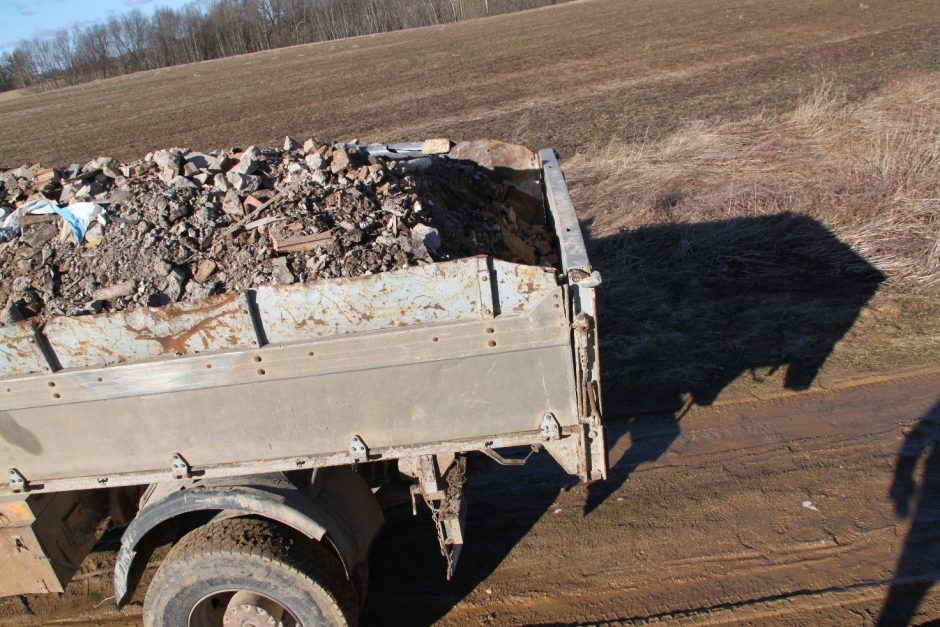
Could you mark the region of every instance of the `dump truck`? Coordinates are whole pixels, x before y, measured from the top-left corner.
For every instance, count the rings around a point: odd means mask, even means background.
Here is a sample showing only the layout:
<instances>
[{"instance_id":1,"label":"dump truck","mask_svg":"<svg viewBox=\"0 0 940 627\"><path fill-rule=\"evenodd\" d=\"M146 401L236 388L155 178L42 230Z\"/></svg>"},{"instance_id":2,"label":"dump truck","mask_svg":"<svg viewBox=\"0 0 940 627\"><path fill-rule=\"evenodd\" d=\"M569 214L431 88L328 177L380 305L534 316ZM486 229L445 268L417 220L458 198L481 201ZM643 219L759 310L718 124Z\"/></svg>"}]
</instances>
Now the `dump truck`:
<instances>
[{"instance_id":1,"label":"dump truck","mask_svg":"<svg viewBox=\"0 0 940 627\"><path fill-rule=\"evenodd\" d=\"M191 302L93 315L53 318L41 326L28 320L0 327L0 457L8 475L0 489L0 596L61 592L107 528L121 535L113 576L117 605L130 601L158 545L171 543L145 593L145 625L299 625L355 623L367 588L369 550L383 525L383 507L422 502L430 509L443 557L442 576L452 576L464 544L468 481L481 466L522 464L532 452L546 451L568 473L588 482L606 477L607 465L601 402L596 296L601 277L590 265L583 237L555 151L546 148L531 164L489 163L506 171L515 185L536 190L540 216L557 240L558 267L531 266L480 255L370 275L263 287ZM423 159L420 143L354 147L369 154L401 160Z\"/></svg>"}]
</instances>

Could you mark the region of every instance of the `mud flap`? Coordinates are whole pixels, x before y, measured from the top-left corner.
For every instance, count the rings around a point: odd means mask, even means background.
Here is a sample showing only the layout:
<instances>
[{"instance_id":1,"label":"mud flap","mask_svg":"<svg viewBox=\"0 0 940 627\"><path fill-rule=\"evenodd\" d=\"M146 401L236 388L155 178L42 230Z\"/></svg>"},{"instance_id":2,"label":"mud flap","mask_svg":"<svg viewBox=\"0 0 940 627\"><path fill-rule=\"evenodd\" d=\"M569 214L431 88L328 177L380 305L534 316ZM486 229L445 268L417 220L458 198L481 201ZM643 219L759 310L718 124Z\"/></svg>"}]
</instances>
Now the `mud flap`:
<instances>
[{"instance_id":1,"label":"mud flap","mask_svg":"<svg viewBox=\"0 0 940 627\"><path fill-rule=\"evenodd\" d=\"M467 510L466 485L466 458L460 457L454 464L445 479L448 483L444 498L436 511L432 509L438 535L441 552L447 563L447 581L452 578L464 544L464 534ZM460 477L452 477L458 464L460 464ZM451 483L452 479L461 483Z\"/></svg>"},{"instance_id":2,"label":"mud flap","mask_svg":"<svg viewBox=\"0 0 940 627\"><path fill-rule=\"evenodd\" d=\"M466 485L467 481L467 456L450 454L437 456L427 455L398 459L399 471L418 480L412 487L413 511L416 511L414 500L419 493L430 509L436 529L441 552L446 561L446 574L448 581L452 578L463 547L467 509Z\"/></svg>"}]
</instances>

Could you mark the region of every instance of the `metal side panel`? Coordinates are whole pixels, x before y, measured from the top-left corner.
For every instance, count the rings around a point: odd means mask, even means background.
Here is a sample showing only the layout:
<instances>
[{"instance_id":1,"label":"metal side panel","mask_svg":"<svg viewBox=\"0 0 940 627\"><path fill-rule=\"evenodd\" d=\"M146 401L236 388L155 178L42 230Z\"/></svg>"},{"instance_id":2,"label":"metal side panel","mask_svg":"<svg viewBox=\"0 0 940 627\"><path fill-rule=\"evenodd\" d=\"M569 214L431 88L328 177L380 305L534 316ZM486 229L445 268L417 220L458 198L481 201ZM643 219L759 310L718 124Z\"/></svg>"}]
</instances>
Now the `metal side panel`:
<instances>
[{"instance_id":1,"label":"metal side panel","mask_svg":"<svg viewBox=\"0 0 940 627\"><path fill-rule=\"evenodd\" d=\"M39 343L40 339L34 325L29 320L8 325L0 325L0 378L11 377L34 373L46 372L51 371Z\"/></svg>"},{"instance_id":2,"label":"metal side panel","mask_svg":"<svg viewBox=\"0 0 940 627\"><path fill-rule=\"evenodd\" d=\"M562 303L563 288L557 287L528 315L364 334L243 351L97 369L59 373L53 378L37 376L8 381L11 391L0 397L0 459L20 472L30 484L84 476L93 485L108 485L109 475L158 473L170 479L171 457L178 452L191 467L234 464L250 469L252 463L284 458L332 454L340 456L333 464L346 462L352 436L359 436L370 450L413 447L440 442L527 432L534 442L544 413L552 412L562 426L578 423L577 411L569 326Z\"/></svg>"},{"instance_id":3,"label":"metal side panel","mask_svg":"<svg viewBox=\"0 0 940 627\"><path fill-rule=\"evenodd\" d=\"M449 262L431 264L363 277L323 280L303 285L274 286L257 288L255 297L260 321L267 342L275 344L313 338L419 325L491 318L494 314L494 291L499 310L520 313L528 311L558 284L553 270L510 263L478 256ZM490 285L494 275L498 284Z\"/></svg>"},{"instance_id":4,"label":"metal side panel","mask_svg":"<svg viewBox=\"0 0 940 627\"><path fill-rule=\"evenodd\" d=\"M481 319L484 305L481 295L479 273L487 269L485 257L476 257L447 263L431 264L363 277L324 280L302 285L261 287L256 290L256 304L266 340L275 344L319 337L325 337L428 323L437 323Z\"/></svg>"},{"instance_id":5,"label":"metal side panel","mask_svg":"<svg viewBox=\"0 0 940 627\"><path fill-rule=\"evenodd\" d=\"M100 366L168 357L257 346L257 339L247 298L239 293L205 299L191 303L180 303L158 308L138 308L114 313L84 316L55 318L45 326L44 333L61 366L65 368Z\"/></svg>"}]
</instances>

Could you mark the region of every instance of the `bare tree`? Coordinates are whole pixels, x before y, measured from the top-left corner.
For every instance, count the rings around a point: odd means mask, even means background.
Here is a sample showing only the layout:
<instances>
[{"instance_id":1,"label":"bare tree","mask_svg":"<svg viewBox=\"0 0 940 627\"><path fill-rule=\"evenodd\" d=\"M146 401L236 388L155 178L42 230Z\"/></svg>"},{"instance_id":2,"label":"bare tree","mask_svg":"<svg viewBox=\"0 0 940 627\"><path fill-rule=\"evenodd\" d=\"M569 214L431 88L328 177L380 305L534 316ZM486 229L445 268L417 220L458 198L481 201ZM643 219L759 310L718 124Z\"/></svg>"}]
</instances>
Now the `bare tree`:
<instances>
[{"instance_id":1,"label":"bare tree","mask_svg":"<svg viewBox=\"0 0 940 627\"><path fill-rule=\"evenodd\" d=\"M449 22L552 4L559 0L207 0L193 2L178 10L159 8L149 17L136 10L100 23L57 33L53 37L23 42L0 60L0 90L37 85L51 87L133 72L298 44Z\"/></svg>"}]
</instances>

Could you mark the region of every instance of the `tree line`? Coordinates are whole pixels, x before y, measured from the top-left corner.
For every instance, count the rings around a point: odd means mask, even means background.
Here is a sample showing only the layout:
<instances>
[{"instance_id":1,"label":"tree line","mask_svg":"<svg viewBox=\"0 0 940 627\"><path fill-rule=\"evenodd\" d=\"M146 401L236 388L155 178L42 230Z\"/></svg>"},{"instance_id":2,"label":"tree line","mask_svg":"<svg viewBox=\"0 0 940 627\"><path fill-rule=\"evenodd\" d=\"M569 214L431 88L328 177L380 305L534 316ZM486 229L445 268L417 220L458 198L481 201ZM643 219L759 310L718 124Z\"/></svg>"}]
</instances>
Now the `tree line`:
<instances>
[{"instance_id":1,"label":"tree line","mask_svg":"<svg viewBox=\"0 0 940 627\"><path fill-rule=\"evenodd\" d=\"M563 0L217 0L201 1L197 0L179 9L160 8L149 16L137 10L86 26L60 31L51 37L28 39L0 58L0 91L25 87L57 87L125 74L286 46L451 22L554 4Z\"/></svg>"}]
</instances>

